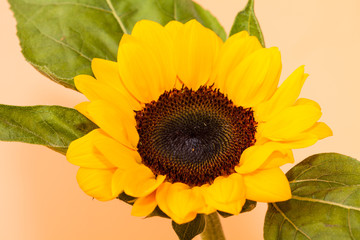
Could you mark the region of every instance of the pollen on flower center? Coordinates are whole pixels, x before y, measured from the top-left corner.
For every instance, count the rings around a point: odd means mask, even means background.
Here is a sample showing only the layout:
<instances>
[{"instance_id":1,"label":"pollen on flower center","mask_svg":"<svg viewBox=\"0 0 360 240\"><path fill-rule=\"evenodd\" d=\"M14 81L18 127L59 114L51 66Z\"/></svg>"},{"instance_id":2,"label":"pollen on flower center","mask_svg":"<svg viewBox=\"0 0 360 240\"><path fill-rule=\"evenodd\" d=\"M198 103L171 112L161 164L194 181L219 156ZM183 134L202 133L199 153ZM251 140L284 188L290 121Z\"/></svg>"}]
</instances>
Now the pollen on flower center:
<instances>
[{"instance_id":1,"label":"pollen on flower center","mask_svg":"<svg viewBox=\"0 0 360 240\"><path fill-rule=\"evenodd\" d=\"M193 186L200 186L207 183L211 183L216 177L229 175L234 172L234 167L238 164L243 151L255 143L256 123L252 109L235 106L224 94L211 87L200 87L196 92L183 86L182 90L174 89L161 95L158 100L147 104L141 111L136 112L137 129L140 137L138 145L138 151L142 158L143 163L147 166L157 175L166 175L169 182L181 182Z\"/></svg>"}]
</instances>

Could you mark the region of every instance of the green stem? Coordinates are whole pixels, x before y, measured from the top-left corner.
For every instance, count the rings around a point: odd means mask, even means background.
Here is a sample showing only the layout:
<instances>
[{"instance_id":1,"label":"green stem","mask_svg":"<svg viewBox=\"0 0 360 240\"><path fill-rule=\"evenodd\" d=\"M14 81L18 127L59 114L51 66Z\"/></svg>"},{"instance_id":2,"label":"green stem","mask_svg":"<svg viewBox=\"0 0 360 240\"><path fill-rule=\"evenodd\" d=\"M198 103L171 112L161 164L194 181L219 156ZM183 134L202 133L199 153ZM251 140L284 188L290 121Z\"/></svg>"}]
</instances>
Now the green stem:
<instances>
[{"instance_id":1,"label":"green stem","mask_svg":"<svg viewBox=\"0 0 360 240\"><path fill-rule=\"evenodd\" d=\"M204 230L201 234L201 238L204 240L225 240L224 232L223 231L219 217L217 213L218 212L215 212L209 215L205 215L206 225Z\"/></svg>"}]
</instances>

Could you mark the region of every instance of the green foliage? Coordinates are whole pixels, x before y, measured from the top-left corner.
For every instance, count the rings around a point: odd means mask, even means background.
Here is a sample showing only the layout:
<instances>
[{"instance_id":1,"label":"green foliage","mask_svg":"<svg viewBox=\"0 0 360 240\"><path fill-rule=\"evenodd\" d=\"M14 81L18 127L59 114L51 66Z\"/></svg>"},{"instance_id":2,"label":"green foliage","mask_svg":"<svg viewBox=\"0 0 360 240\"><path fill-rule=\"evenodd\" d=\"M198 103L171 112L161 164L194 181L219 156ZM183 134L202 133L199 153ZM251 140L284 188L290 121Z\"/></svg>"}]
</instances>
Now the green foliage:
<instances>
[{"instance_id":1,"label":"green foliage","mask_svg":"<svg viewBox=\"0 0 360 240\"><path fill-rule=\"evenodd\" d=\"M194 18L217 33L221 37L225 39L226 35L223 29L216 19L208 12L190 0L101 0L97 1L89 0L9 0L17 22L18 35L24 56L29 63L42 73L54 81L66 87L75 89L73 80L74 76L81 74L91 75L91 60L96 57L115 61L119 42L124 33L130 33L135 23L142 19L149 19L164 25L172 20L186 22Z\"/></svg>"},{"instance_id":2,"label":"green foliage","mask_svg":"<svg viewBox=\"0 0 360 240\"><path fill-rule=\"evenodd\" d=\"M71 141L81 137L97 127L97 126L75 110L58 106L40 106L24 107L16 106L0 105L0 141L16 141L34 144L41 144L61 153L65 154Z\"/></svg>"},{"instance_id":3,"label":"green foliage","mask_svg":"<svg viewBox=\"0 0 360 240\"><path fill-rule=\"evenodd\" d=\"M263 47L265 47L265 44L262 32L258 21L255 15L254 10L254 0L249 0L246 6L243 10L238 13L236 17L230 32L230 36L243 30L248 31L251 36L256 36L259 40Z\"/></svg>"},{"instance_id":4,"label":"green foliage","mask_svg":"<svg viewBox=\"0 0 360 240\"><path fill-rule=\"evenodd\" d=\"M360 239L360 162L355 159L340 154L332 153L325 153L312 156L306 159L294 167L286 174L292 190L292 199L287 201L269 204L269 208L265 218L264 235L266 240L270 240L277 239L281 240L294 239L331 240Z\"/></svg>"},{"instance_id":5,"label":"green foliage","mask_svg":"<svg viewBox=\"0 0 360 240\"><path fill-rule=\"evenodd\" d=\"M196 218L192 221L188 223L182 224L178 224L173 221L172 222L172 226L174 230L178 236L180 240L190 240L194 238L196 236L204 231L205 225L205 218L203 214L198 214Z\"/></svg>"}]
</instances>

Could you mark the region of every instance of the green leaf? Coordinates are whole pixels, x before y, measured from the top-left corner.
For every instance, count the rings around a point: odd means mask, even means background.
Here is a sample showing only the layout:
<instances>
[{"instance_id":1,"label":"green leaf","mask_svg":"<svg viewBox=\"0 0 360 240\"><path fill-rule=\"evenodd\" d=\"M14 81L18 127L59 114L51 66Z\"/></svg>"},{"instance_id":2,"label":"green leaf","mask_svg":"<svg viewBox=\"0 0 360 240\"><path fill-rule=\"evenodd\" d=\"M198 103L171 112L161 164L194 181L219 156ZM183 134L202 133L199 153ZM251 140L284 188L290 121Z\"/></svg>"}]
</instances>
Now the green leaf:
<instances>
[{"instance_id":1,"label":"green leaf","mask_svg":"<svg viewBox=\"0 0 360 240\"><path fill-rule=\"evenodd\" d=\"M205 225L205 218L203 214L198 214L196 218L192 221L188 223L182 224L178 224L173 221L172 222L172 226L173 228L180 240L190 240L194 238L196 236L204 231Z\"/></svg>"},{"instance_id":2,"label":"green leaf","mask_svg":"<svg viewBox=\"0 0 360 240\"><path fill-rule=\"evenodd\" d=\"M9 0L17 22L17 28L23 55L25 56L26 60L42 73L54 81L66 87L75 89L73 77L80 74L92 75L91 62L92 58L101 58L116 61L118 45L123 33L130 33L135 23L142 19L150 19L164 25L172 20L186 22L194 18L207 27L214 30L219 36L225 39L226 35L224 30L216 19L208 12L190 0L101 0L97 1L91 0Z\"/></svg>"},{"instance_id":3,"label":"green leaf","mask_svg":"<svg viewBox=\"0 0 360 240\"><path fill-rule=\"evenodd\" d=\"M332 153L325 153L312 156L306 159L291 169L286 175L289 180L292 191L292 199L282 202L269 204L269 208L266 215L264 230L264 235L266 240L304 239L321 240L323 239L330 240L360 239L360 162L355 159L340 154Z\"/></svg>"},{"instance_id":4,"label":"green leaf","mask_svg":"<svg viewBox=\"0 0 360 240\"><path fill-rule=\"evenodd\" d=\"M93 129L98 127L77 111L73 109L57 106L38 106L24 107L16 106L0 105L0 141L14 141L44 145L58 152L65 154L70 143L74 140L81 137Z\"/></svg>"},{"instance_id":5,"label":"green leaf","mask_svg":"<svg viewBox=\"0 0 360 240\"><path fill-rule=\"evenodd\" d=\"M265 44L262 32L258 21L255 15L254 10L254 0L249 0L246 6L243 10L238 13L236 17L230 32L230 36L244 30L248 32L251 36L256 36L259 40L263 47L265 47Z\"/></svg>"}]
</instances>

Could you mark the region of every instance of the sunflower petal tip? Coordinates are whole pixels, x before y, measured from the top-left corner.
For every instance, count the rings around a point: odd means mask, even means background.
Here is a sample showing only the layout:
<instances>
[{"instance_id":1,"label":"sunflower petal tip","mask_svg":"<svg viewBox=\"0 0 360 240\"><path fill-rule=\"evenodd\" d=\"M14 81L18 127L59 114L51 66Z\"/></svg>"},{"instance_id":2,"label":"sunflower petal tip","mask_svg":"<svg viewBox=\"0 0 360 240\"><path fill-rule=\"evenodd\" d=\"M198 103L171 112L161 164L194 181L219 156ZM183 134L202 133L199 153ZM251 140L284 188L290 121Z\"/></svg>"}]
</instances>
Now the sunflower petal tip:
<instances>
[{"instance_id":1,"label":"sunflower petal tip","mask_svg":"<svg viewBox=\"0 0 360 240\"><path fill-rule=\"evenodd\" d=\"M267 48L269 52L270 51L272 53L276 54L276 53L280 54L280 51L278 47L269 47L271 48Z\"/></svg>"},{"instance_id":2,"label":"sunflower petal tip","mask_svg":"<svg viewBox=\"0 0 360 240\"><path fill-rule=\"evenodd\" d=\"M94 58L91 60L91 64L93 64L99 61L100 61L104 60L99 58Z\"/></svg>"},{"instance_id":3,"label":"sunflower petal tip","mask_svg":"<svg viewBox=\"0 0 360 240\"><path fill-rule=\"evenodd\" d=\"M157 26L161 26L161 24L157 23L157 22L146 19L143 19L139 21L135 24L133 32L138 28L144 28L151 27L157 25Z\"/></svg>"},{"instance_id":4,"label":"sunflower petal tip","mask_svg":"<svg viewBox=\"0 0 360 240\"><path fill-rule=\"evenodd\" d=\"M91 76L84 74L80 74L82 75L78 75L74 77L74 81L76 87L77 87L76 85L82 84L80 83L85 80Z\"/></svg>"},{"instance_id":5,"label":"sunflower petal tip","mask_svg":"<svg viewBox=\"0 0 360 240\"><path fill-rule=\"evenodd\" d=\"M109 61L104 59L98 58L93 58L91 61L91 67L93 70L94 73L94 68L96 69L98 66L107 61Z\"/></svg>"},{"instance_id":6,"label":"sunflower petal tip","mask_svg":"<svg viewBox=\"0 0 360 240\"><path fill-rule=\"evenodd\" d=\"M249 36L252 38L256 38L257 40L257 37L255 36L251 36L249 35L248 31L244 30L236 34L241 34L246 36L249 37Z\"/></svg>"},{"instance_id":7,"label":"sunflower petal tip","mask_svg":"<svg viewBox=\"0 0 360 240\"><path fill-rule=\"evenodd\" d=\"M165 28L169 28L167 27L172 26L178 25L179 26L185 25L183 23L175 20L172 20L168 22L165 26Z\"/></svg>"},{"instance_id":8,"label":"sunflower petal tip","mask_svg":"<svg viewBox=\"0 0 360 240\"><path fill-rule=\"evenodd\" d=\"M195 24L199 23L196 19L192 19L190 20L185 24Z\"/></svg>"},{"instance_id":9,"label":"sunflower petal tip","mask_svg":"<svg viewBox=\"0 0 360 240\"><path fill-rule=\"evenodd\" d=\"M333 136L333 132L331 128L325 123L322 123L323 127L323 131L322 129L323 135L320 139L323 139L324 138Z\"/></svg>"},{"instance_id":10,"label":"sunflower petal tip","mask_svg":"<svg viewBox=\"0 0 360 240\"><path fill-rule=\"evenodd\" d=\"M76 141L72 141L68 147L68 149L66 153L66 158L70 163L71 161L72 155L73 153L73 151L74 147L73 149L74 143Z\"/></svg>"},{"instance_id":11,"label":"sunflower petal tip","mask_svg":"<svg viewBox=\"0 0 360 240\"><path fill-rule=\"evenodd\" d=\"M119 46L118 53L118 55L120 51L125 44L127 44L133 40L133 37L129 34L123 34L120 41Z\"/></svg>"},{"instance_id":12,"label":"sunflower petal tip","mask_svg":"<svg viewBox=\"0 0 360 240\"><path fill-rule=\"evenodd\" d=\"M74 107L76 110L84 115L85 115L85 112L87 112L87 104L88 106L90 102L82 102L74 106Z\"/></svg>"}]
</instances>

